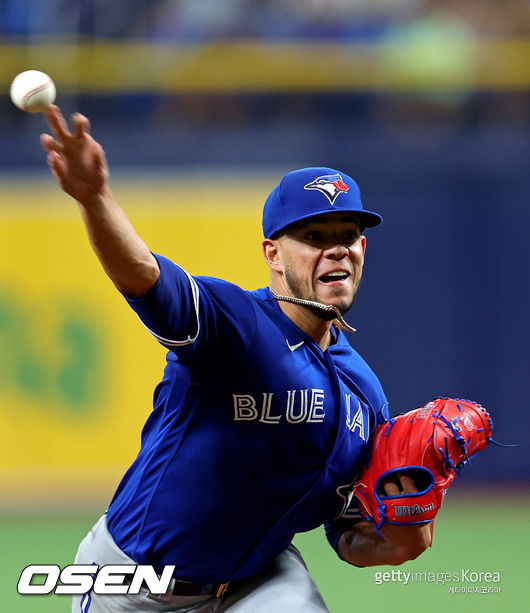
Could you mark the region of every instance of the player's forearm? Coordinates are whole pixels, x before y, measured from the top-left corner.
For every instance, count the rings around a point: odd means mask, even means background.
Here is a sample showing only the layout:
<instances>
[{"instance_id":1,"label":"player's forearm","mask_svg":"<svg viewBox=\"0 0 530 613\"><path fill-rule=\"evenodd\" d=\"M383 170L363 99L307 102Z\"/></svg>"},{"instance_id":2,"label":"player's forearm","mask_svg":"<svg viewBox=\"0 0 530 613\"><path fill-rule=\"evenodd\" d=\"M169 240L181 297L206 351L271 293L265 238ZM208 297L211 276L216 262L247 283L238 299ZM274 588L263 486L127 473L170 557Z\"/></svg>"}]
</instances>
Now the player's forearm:
<instances>
[{"instance_id":1,"label":"player's forearm","mask_svg":"<svg viewBox=\"0 0 530 613\"><path fill-rule=\"evenodd\" d=\"M157 262L146 245L138 235L124 212L118 204L107 185L101 193L93 197L90 202L78 202L91 244L104 269L119 291L129 297L138 297L144 295L156 282L160 274Z\"/></svg>"},{"instance_id":2,"label":"player's forearm","mask_svg":"<svg viewBox=\"0 0 530 613\"><path fill-rule=\"evenodd\" d=\"M394 528L406 528L404 532L398 534L403 538L390 538L397 534L395 530L384 539L377 533L371 523L364 521L356 523L349 531L343 533L339 542L339 551L343 559L352 564L365 567L383 565L397 565L416 558L425 550L429 543L423 529L411 531L407 530L407 526L400 526Z\"/></svg>"}]
</instances>

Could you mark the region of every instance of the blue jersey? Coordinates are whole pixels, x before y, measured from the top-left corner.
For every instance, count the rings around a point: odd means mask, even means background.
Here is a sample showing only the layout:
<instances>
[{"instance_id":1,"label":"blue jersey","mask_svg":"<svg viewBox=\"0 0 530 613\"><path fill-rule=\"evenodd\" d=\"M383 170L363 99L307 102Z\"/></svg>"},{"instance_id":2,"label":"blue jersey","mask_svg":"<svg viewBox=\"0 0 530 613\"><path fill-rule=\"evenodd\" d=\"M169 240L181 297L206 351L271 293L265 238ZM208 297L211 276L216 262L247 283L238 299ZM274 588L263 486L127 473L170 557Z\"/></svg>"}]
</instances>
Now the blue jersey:
<instances>
[{"instance_id":1,"label":"blue jersey","mask_svg":"<svg viewBox=\"0 0 530 613\"><path fill-rule=\"evenodd\" d=\"M268 289L245 291L237 286L215 278L193 277L169 260L157 255L161 277L144 298L127 300L152 334L169 350L163 378L154 392L154 406L142 432L141 450L118 487L108 511L108 528L119 547L140 564L153 564L158 571L166 564L175 565L175 577L197 583L231 580L255 574L288 545L296 532L308 531L341 515L351 497L351 486L364 460L368 440L376 425L387 419L386 399L375 375L350 345L343 333L332 328L333 342L325 352L284 314Z\"/></svg>"}]
</instances>

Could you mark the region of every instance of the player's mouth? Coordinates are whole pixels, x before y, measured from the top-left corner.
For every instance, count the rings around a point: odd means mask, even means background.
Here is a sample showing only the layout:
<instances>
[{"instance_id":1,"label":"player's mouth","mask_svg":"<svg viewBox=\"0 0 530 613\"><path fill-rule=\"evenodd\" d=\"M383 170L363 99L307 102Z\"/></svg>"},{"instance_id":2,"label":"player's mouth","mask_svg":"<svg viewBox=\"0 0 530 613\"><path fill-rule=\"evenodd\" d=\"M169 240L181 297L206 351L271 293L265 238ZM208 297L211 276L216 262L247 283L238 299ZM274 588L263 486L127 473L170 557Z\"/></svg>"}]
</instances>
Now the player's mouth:
<instances>
[{"instance_id":1,"label":"player's mouth","mask_svg":"<svg viewBox=\"0 0 530 613\"><path fill-rule=\"evenodd\" d=\"M322 284L327 286L331 286L338 285L345 282L350 277L350 273L344 270L337 270L328 272L318 278L318 282Z\"/></svg>"}]
</instances>

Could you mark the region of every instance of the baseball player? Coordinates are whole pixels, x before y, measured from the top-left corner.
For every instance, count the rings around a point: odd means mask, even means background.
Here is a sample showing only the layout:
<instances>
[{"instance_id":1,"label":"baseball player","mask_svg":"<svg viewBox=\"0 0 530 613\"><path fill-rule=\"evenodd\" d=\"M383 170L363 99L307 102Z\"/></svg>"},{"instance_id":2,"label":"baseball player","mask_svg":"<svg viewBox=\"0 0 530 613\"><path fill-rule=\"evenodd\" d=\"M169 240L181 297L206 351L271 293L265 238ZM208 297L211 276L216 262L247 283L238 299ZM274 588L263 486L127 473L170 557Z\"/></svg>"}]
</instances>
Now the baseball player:
<instances>
[{"instance_id":1,"label":"baseball player","mask_svg":"<svg viewBox=\"0 0 530 613\"><path fill-rule=\"evenodd\" d=\"M70 129L57 107L51 106L46 115L53 134L40 137L52 171L62 189L77 201L92 245L107 274L152 335L168 350L164 374L154 393L154 404L141 436L141 450L123 478L106 512L79 546L77 564L150 564L160 573L166 565L176 565L169 593L159 597L144 590L138 595L101 596L92 592L73 598L73 612L183 611L210 612L322 612L328 609L292 540L295 534L325 524L328 539L341 558L354 565L399 564L420 554L431 543L429 526L383 526L383 538L359 516L351 502L353 485L363 463L373 430L388 419L387 402L378 379L348 341L342 329L352 330L342 317L352 306L361 279L366 243L363 230L381 223L379 214L363 210L358 187L351 177L330 168L307 168L288 173L268 197L263 211L263 253L270 270L270 287L249 292L218 278L194 277L164 256L150 253L111 194L103 149L89 134L89 120L75 113ZM414 482L404 474L384 485L387 494L415 491Z\"/></svg>"}]
</instances>

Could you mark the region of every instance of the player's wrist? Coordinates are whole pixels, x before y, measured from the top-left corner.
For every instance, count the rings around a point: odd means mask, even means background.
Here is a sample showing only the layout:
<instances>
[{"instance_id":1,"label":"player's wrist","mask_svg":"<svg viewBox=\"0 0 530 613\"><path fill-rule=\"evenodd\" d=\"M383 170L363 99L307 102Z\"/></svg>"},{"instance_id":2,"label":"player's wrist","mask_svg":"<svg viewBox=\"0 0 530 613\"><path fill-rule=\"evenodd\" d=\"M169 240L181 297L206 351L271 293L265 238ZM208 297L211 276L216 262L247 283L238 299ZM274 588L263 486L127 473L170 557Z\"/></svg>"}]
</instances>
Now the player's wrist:
<instances>
[{"instance_id":1,"label":"player's wrist","mask_svg":"<svg viewBox=\"0 0 530 613\"><path fill-rule=\"evenodd\" d=\"M75 199L80 207L88 212L90 211L101 210L105 209L116 204L113 194L108 183L107 182L98 189L80 195Z\"/></svg>"}]
</instances>

